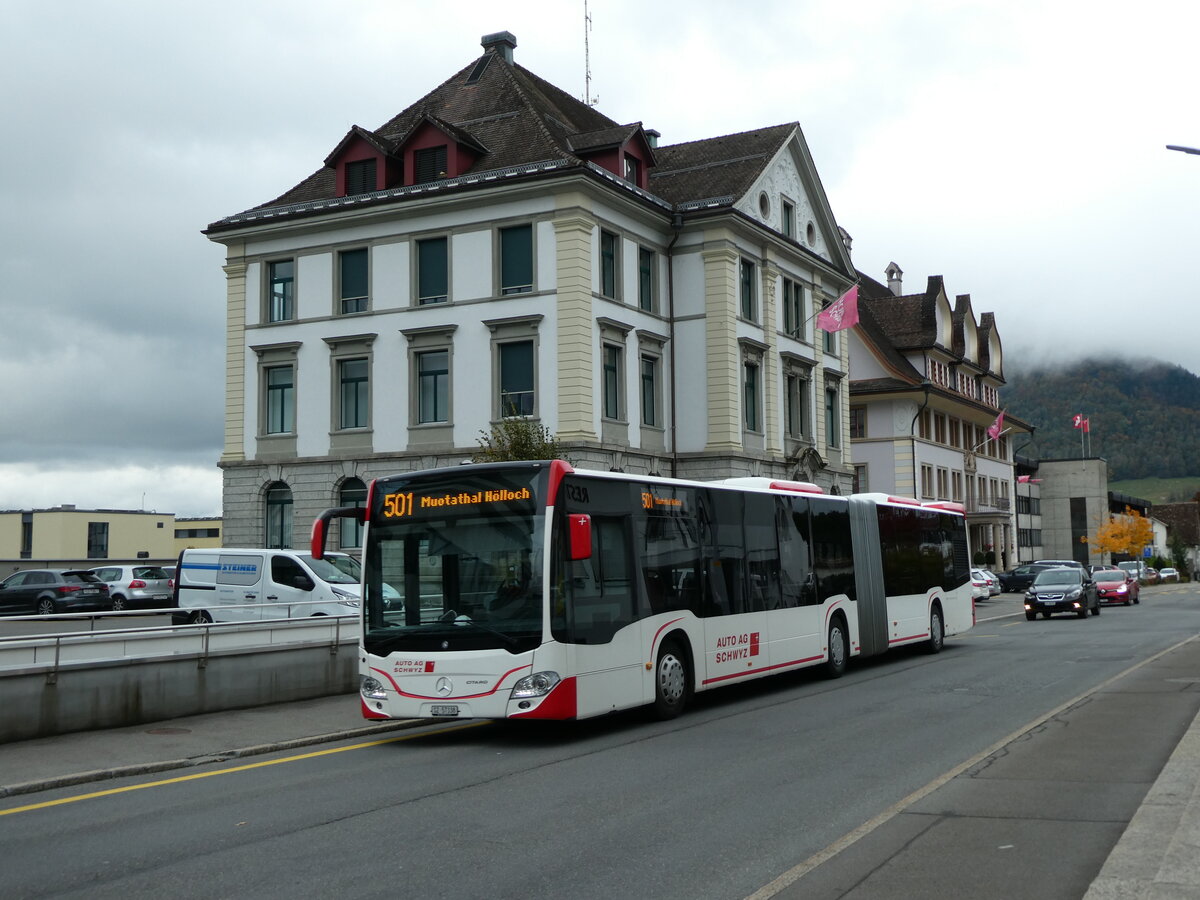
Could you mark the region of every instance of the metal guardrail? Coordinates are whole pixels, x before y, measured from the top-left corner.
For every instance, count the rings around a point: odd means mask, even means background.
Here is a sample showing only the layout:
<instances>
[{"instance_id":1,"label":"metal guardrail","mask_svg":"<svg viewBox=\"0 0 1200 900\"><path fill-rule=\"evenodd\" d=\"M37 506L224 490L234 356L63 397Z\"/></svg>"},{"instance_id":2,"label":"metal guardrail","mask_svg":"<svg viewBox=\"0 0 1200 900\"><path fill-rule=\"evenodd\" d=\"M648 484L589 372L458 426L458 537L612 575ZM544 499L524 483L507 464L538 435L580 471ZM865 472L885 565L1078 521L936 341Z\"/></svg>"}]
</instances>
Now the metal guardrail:
<instances>
[{"instance_id":1,"label":"metal guardrail","mask_svg":"<svg viewBox=\"0 0 1200 900\"><path fill-rule=\"evenodd\" d=\"M44 669L48 684L55 684L62 667L84 664L117 664L194 654L199 669L207 666L210 656L221 653L257 651L327 644L331 655L336 655L343 644L358 641L357 615L337 616L322 615L299 618L275 618L256 621L188 624L150 627L95 630L95 619L177 613L178 608L96 613L66 613L53 616L4 617L0 622L45 622L49 620L88 620L89 630L0 636L0 678L7 674L27 674L32 670Z\"/></svg>"}]
</instances>

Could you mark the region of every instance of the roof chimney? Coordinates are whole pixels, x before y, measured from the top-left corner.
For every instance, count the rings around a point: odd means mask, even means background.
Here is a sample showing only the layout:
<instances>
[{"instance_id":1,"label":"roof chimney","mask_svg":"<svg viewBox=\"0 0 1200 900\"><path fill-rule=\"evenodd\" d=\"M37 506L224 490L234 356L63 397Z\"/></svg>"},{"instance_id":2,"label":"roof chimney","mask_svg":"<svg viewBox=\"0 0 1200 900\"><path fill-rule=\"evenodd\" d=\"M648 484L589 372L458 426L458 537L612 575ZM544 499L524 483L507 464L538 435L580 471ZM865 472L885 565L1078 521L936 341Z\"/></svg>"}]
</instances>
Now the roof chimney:
<instances>
[{"instance_id":1,"label":"roof chimney","mask_svg":"<svg viewBox=\"0 0 1200 900\"><path fill-rule=\"evenodd\" d=\"M661 138L661 133L654 129L646 129L644 133L649 144L652 149L657 149L660 136Z\"/></svg>"},{"instance_id":2,"label":"roof chimney","mask_svg":"<svg viewBox=\"0 0 1200 900\"><path fill-rule=\"evenodd\" d=\"M884 272L888 280L888 287L894 296L901 296L903 292L902 287L902 277L903 273L899 266L893 261L888 266Z\"/></svg>"},{"instance_id":3,"label":"roof chimney","mask_svg":"<svg viewBox=\"0 0 1200 900\"><path fill-rule=\"evenodd\" d=\"M508 64L513 64L513 51L517 44L517 40L511 32L505 31L486 35L481 38L481 44L485 51L494 51L504 59Z\"/></svg>"}]
</instances>

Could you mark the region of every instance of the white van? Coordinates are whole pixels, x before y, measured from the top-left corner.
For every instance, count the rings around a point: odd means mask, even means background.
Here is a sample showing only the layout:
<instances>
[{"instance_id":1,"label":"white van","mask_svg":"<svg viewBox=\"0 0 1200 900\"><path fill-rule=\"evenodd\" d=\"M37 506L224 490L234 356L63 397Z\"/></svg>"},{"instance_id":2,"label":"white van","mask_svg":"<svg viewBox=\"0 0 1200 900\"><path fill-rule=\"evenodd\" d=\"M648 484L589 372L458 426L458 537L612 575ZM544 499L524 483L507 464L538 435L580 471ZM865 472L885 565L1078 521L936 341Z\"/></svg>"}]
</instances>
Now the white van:
<instances>
[{"instance_id":1,"label":"white van","mask_svg":"<svg viewBox=\"0 0 1200 900\"><path fill-rule=\"evenodd\" d=\"M357 559L343 553L327 553L321 561L308 554L290 550L210 548L184 550L179 558L174 585L174 605L180 610L172 615L174 624L247 621L326 615L357 615L360 593L360 567Z\"/></svg>"}]
</instances>

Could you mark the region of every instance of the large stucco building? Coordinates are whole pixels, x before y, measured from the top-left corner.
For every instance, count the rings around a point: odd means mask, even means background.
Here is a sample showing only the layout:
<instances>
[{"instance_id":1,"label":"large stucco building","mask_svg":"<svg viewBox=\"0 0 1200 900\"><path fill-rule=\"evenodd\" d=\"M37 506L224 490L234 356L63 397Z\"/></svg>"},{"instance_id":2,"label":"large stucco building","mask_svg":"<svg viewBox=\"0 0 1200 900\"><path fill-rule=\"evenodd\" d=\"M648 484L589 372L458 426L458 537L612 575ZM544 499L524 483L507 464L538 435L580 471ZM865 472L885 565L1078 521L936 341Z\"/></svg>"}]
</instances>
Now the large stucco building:
<instances>
[{"instance_id":1,"label":"large stucco building","mask_svg":"<svg viewBox=\"0 0 1200 900\"><path fill-rule=\"evenodd\" d=\"M464 461L479 449L479 435L505 416L528 416L553 432L579 465L700 478L756 474L811 480L834 492L850 491L848 340L813 328L813 315L857 280L843 233L834 218L801 130L796 122L668 146L640 123L617 123L514 62L515 37L504 32L483 38L484 52L382 126L330 136L331 152L312 174L275 199L211 224L205 234L226 247L227 356L223 510L226 544L284 546L302 543L312 517L324 507L361 502L373 476ZM346 529L340 542L354 547L359 535Z\"/></svg>"}]
</instances>

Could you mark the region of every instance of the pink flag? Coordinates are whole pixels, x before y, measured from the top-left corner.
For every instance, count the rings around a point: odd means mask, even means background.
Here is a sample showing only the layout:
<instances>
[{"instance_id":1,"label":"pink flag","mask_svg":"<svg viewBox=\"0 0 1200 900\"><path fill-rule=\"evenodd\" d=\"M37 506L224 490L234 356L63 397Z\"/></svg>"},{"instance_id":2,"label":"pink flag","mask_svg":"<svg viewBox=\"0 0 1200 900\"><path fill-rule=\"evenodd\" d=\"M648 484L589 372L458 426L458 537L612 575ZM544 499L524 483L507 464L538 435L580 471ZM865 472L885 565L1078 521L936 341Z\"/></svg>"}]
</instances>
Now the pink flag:
<instances>
[{"instance_id":1,"label":"pink flag","mask_svg":"<svg viewBox=\"0 0 1200 900\"><path fill-rule=\"evenodd\" d=\"M1082 422L1082 429L1084 433L1090 433L1090 418L1084 418Z\"/></svg>"},{"instance_id":2,"label":"pink flag","mask_svg":"<svg viewBox=\"0 0 1200 900\"><path fill-rule=\"evenodd\" d=\"M827 332L834 332L846 329L858 323L859 319L857 306L858 298L858 285L853 285L834 302L824 309L817 317L816 323L819 328Z\"/></svg>"},{"instance_id":3,"label":"pink flag","mask_svg":"<svg viewBox=\"0 0 1200 900\"><path fill-rule=\"evenodd\" d=\"M1081 413L1077 414L1073 417L1073 428L1079 429L1083 427L1084 419Z\"/></svg>"},{"instance_id":4,"label":"pink flag","mask_svg":"<svg viewBox=\"0 0 1200 900\"><path fill-rule=\"evenodd\" d=\"M1027 483L1041 483L1041 479L1036 479L1029 475L1021 475L1017 477L1017 482L1022 484Z\"/></svg>"},{"instance_id":5,"label":"pink flag","mask_svg":"<svg viewBox=\"0 0 1200 900\"><path fill-rule=\"evenodd\" d=\"M993 440L997 440L1001 434L1004 417L1004 411L1001 411L993 423L987 430L987 435Z\"/></svg>"}]
</instances>

